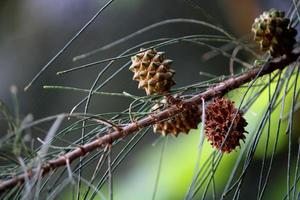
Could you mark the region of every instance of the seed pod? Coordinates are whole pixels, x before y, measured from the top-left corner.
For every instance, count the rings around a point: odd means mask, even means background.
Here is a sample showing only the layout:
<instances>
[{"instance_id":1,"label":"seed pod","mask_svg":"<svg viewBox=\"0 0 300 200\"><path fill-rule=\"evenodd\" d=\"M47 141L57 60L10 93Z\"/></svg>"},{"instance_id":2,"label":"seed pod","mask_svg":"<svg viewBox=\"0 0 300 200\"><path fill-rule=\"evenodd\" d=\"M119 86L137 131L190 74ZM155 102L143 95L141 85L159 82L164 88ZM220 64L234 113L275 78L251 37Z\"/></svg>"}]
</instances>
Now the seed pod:
<instances>
[{"instance_id":1,"label":"seed pod","mask_svg":"<svg viewBox=\"0 0 300 200\"><path fill-rule=\"evenodd\" d=\"M224 152L230 153L233 150L238 146L240 146L240 140L244 141L245 137L244 133L246 133L245 128L247 124L246 120L242 117L242 112L234 107L234 103L228 99L224 98L216 98L206 107L205 114L205 133L208 140L212 146Z\"/></svg>"},{"instance_id":2,"label":"seed pod","mask_svg":"<svg viewBox=\"0 0 300 200\"><path fill-rule=\"evenodd\" d=\"M138 88L142 88L145 89L147 95L157 94L161 94L165 92L169 92L170 88L175 84L173 78L175 71L169 68L173 60L166 59L164 53L165 52L158 52L153 49L151 49L144 52L139 53L131 58L132 64L128 69L134 73L133 80L139 81Z\"/></svg>"},{"instance_id":3,"label":"seed pod","mask_svg":"<svg viewBox=\"0 0 300 200\"><path fill-rule=\"evenodd\" d=\"M197 125L201 122L201 113L199 107L195 104L191 104L186 107L182 108L182 112L175 116L164 121L159 122L154 125L153 126L154 131L163 135L168 135L170 134L177 137L179 133L183 133L188 134L191 129L197 129ZM160 107L168 106L168 105L165 99L160 103L162 104L157 104L153 106L152 110L155 112L159 112L162 108Z\"/></svg>"},{"instance_id":4,"label":"seed pod","mask_svg":"<svg viewBox=\"0 0 300 200\"><path fill-rule=\"evenodd\" d=\"M285 54L289 54L293 49L293 47L296 42L295 37L297 33L296 29L289 27L290 20L285 17L285 13L274 9L272 9L266 12L265 12L257 18L255 20L252 26L252 32L254 32L254 40L259 44L262 51L266 51L270 53L274 57L281 56Z\"/></svg>"}]
</instances>

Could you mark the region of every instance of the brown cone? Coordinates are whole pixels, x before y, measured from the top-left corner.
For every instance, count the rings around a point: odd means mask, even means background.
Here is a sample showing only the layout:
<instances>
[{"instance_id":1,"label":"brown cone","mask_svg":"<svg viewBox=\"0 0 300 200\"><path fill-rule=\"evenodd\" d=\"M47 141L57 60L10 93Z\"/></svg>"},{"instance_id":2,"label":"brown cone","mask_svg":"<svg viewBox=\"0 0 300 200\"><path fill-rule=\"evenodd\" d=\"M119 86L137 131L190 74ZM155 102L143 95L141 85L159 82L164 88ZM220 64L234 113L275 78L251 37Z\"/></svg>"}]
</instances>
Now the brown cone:
<instances>
[{"instance_id":1,"label":"brown cone","mask_svg":"<svg viewBox=\"0 0 300 200\"><path fill-rule=\"evenodd\" d=\"M274 9L272 9L266 12L265 12L257 18L255 20L252 26L252 32L254 32L254 40L259 44L262 51L267 51L274 57L281 56L285 54L289 54L293 49L294 44L296 43L295 37L297 34L297 30L289 26L290 22L289 18L285 17L285 13Z\"/></svg>"},{"instance_id":2,"label":"brown cone","mask_svg":"<svg viewBox=\"0 0 300 200\"><path fill-rule=\"evenodd\" d=\"M246 120L242 117L242 112L234 107L234 103L228 99L224 98L216 98L206 107L205 114L205 133L207 138L210 142L212 146L224 152L230 153L233 150L238 146L240 146L240 140L244 141L245 137L244 133L246 132L245 128L247 124ZM230 131L229 131L230 125L231 127Z\"/></svg>"},{"instance_id":3,"label":"brown cone","mask_svg":"<svg viewBox=\"0 0 300 200\"><path fill-rule=\"evenodd\" d=\"M158 52L153 49L151 49L144 52L142 52L132 57L132 64L129 69L131 71L134 73L133 80L139 81L138 88L142 88L146 90L147 95L157 94L161 94L169 91L170 89L175 83L172 77L175 75L175 71L169 68L173 60L165 59L164 52Z\"/></svg>"},{"instance_id":4,"label":"brown cone","mask_svg":"<svg viewBox=\"0 0 300 200\"><path fill-rule=\"evenodd\" d=\"M192 104L187 107L188 108L183 108L183 111L179 114L165 121L160 122L156 123L153 127L154 131L163 135L168 135L170 134L174 136L178 136L179 133L183 133L188 134L191 129L197 129L197 125L201 122L201 113L197 105L193 104ZM157 104L151 109L155 111L153 112L158 112L160 111L159 107L161 107ZM161 104L166 105L166 101L164 99Z\"/></svg>"}]
</instances>

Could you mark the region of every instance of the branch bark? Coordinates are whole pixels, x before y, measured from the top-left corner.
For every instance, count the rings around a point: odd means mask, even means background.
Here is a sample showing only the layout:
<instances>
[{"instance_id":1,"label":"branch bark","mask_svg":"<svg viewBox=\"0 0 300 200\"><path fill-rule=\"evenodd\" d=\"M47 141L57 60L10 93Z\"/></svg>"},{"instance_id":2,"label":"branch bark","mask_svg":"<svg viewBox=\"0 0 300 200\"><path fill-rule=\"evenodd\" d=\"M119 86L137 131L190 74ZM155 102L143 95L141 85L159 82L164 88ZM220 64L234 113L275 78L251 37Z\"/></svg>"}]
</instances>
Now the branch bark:
<instances>
[{"instance_id":1,"label":"branch bark","mask_svg":"<svg viewBox=\"0 0 300 200\"><path fill-rule=\"evenodd\" d=\"M111 143L128 135L133 134L140 129L154 124L158 121L166 119L181 112L181 109L174 105L158 113L150 115L121 129L105 135L95 140L65 154L42 165L41 171L34 169L6 180L0 180L0 192L3 192L19 184L20 185L24 183L25 179L31 179L36 173L40 172L42 176L53 170L70 163L76 159L82 157L96 149L103 147ZM300 48L296 48L292 53L287 56L286 55L269 61L261 67L257 67L238 76L230 78L217 84L216 86L209 88L204 92L196 95L189 99L182 101L183 106L192 103L201 104L201 99L209 100L218 95L223 95L230 91L239 87L244 84L249 82L254 79L270 73L276 70L281 70L296 61L300 55Z\"/></svg>"}]
</instances>

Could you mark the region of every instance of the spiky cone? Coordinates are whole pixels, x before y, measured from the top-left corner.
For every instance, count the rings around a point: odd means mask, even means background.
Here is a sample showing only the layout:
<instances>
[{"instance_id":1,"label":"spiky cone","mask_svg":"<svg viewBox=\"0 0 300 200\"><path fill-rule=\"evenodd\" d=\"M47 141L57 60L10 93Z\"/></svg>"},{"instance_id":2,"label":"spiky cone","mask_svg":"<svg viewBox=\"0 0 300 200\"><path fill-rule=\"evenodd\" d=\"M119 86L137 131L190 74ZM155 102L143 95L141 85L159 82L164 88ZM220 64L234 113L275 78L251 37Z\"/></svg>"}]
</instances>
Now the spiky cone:
<instances>
[{"instance_id":1,"label":"spiky cone","mask_svg":"<svg viewBox=\"0 0 300 200\"><path fill-rule=\"evenodd\" d=\"M170 69L170 67L172 60L165 58L165 52L157 52L154 48L146 51L139 53L131 58L132 64L128 69L134 73L133 80L139 81L138 88L142 88L145 89L147 95L158 94L162 94L168 92L173 85L175 85L175 81L173 79L175 72L174 70Z\"/></svg>"},{"instance_id":2,"label":"spiky cone","mask_svg":"<svg viewBox=\"0 0 300 200\"><path fill-rule=\"evenodd\" d=\"M260 46L261 50L269 52L271 56L276 57L291 53L293 47L296 42L295 37L297 34L297 30L289 26L290 20L286 18L284 12L273 9L266 12L265 12L257 18L255 20L252 26L252 32L254 32L254 39Z\"/></svg>"},{"instance_id":3,"label":"spiky cone","mask_svg":"<svg viewBox=\"0 0 300 200\"><path fill-rule=\"evenodd\" d=\"M242 117L243 113L241 111L234 107L234 102L233 102L226 98L221 98L217 97L205 108L205 134L208 140L212 146L224 152L230 153L233 150L240 145L240 140L244 141L245 137L244 133L246 133L245 128L247 124L246 120Z\"/></svg>"},{"instance_id":4,"label":"spiky cone","mask_svg":"<svg viewBox=\"0 0 300 200\"><path fill-rule=\"evenodd\" d=\"M159 122L154 125L153 124L153 128L154 132L164 135L172 135L176 137L177 137L179 133L181 133L188 134L191 129L197 129L198 124L201 122L201 113L199 107L195 104L191 104L186 107L182 108L182 112L175 116L164 121ZM168 105L164 99L161 103L162 104L157 104L153 106L152 110L155 112L159 112L162 108L161 109L161 105L165 106L169 106Z\"/></svg>"}]
</instances>

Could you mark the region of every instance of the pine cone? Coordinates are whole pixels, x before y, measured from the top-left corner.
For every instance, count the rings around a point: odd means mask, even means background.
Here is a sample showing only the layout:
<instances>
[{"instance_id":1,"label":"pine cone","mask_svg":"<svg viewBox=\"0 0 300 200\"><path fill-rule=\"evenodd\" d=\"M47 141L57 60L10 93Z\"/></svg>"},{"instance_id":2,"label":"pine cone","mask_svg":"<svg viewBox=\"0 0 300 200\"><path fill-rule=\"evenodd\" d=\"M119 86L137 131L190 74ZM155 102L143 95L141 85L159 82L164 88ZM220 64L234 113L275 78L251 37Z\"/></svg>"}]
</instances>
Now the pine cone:
<instances>
[{"instance_id":1,"label":"pine cone","mask_svg":"<svg viewBox=\"0 0 300 200\"><path fill-rule=\"evenodd\" d=\"M156 123L153 127L154 131L163 135L167 135L170 134L177 137L179 133L183 133L188 134L191 129L197 129L197 125L201 122L201 114L200 110L196 104L192 104L182 109L184 110L183 111L177 115L165 121L163 121ZM166 100L162 100L161 104L157 104L153 106L152 110L155 112L159 112L160 111L162 106L160 105L167 106Z\"/></svg>"},{"instance_id":2,"label":"pine cone","mask_svg":"<svg viewBox=\"0 0 300 200\"><path fill-rule=\"evenodd\" d=\"M296 29L289 27L290 20L285 17L285 13L274 9L272 9L267 12L264 12L260 17L256 18L252 26L252 32L254 32L254 40L260 44L260 48L264 51L268 51L273 57L281 56L284 54L289 54L293 49L293 47L296 42L295 37L297 33Z\"/></svg>"},{"instance_id":3,"label":"pine cone","mask_svg":"<svg viewBox=\"0 0 300 200\"><path fill-rule=\"evenodd\" d=\"M148 95L157 94L161 94L169 91L171 87L176 84L172 78L175 73L175 71L169 68L173 60L165 59L164 52L158 52L153 49L151 49L144 52L142 52L132 57L132 64L129 69L130 71L134 72L133 80L139 81L138 88L144 88L147 94Z\"/></svg>"},{"instance_id":4,"label":"pine cone","mask_svg":"<svg viewBox=\"0 0 300 200\"><path fill-rule=\"evenodd\" d=\"M244 133L246 133L245 128L247 124L246 120L242 117L242 112L234 107L234 103L228 99L224 98L217 98L206 107L205 116L205 133L207 137L208 141L210 141L212 146L224 152L228 152L229 153L233 150L240 145L239 141L242 140L244 141L245 137ZM231 129L229 131L230 125ZM225 141L226 134L227 137Z\"/></svg>"}]
</instances>

